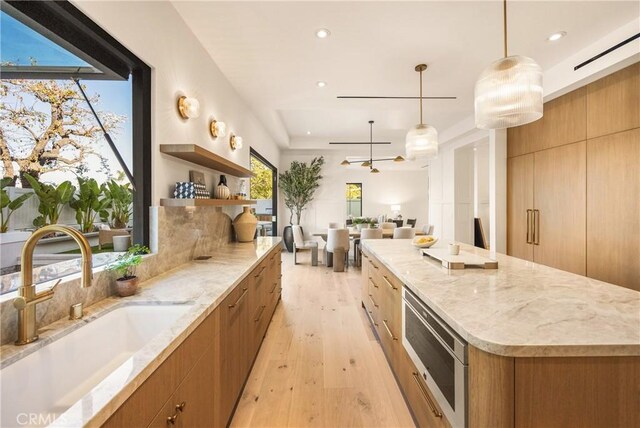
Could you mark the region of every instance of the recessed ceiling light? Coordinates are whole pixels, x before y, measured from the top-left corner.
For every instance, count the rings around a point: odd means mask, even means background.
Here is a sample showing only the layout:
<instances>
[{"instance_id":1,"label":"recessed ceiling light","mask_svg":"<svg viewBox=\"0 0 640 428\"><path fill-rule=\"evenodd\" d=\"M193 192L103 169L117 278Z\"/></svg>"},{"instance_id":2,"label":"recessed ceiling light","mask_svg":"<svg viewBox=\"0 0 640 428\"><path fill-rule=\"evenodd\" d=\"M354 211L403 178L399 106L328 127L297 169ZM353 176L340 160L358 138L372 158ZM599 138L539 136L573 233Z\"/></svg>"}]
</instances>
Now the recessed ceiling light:
<instances>
[{"instance_id":1,"label":"recessed ceiling light","mask_svg":"<svg viewBox=\"0 0 640 428\"><path fill-rule=\"evenodd\" d=\"M320 38L321 39L327 38L331 34L329 30L327 29L321 28L316 31L316 37Z\"/></svg>"},{"instance_id":2,"label":"recessed ceiling light","mask_svg":"<svg viewBox=\"0 0 640 428\"><path fill-rule=\"evenodd\" d=\"M306 133L307 135L311 135L311 131L307 131Z\"/></svg>"},{"instance_id":3,"label":"recessed ceiling light","mask_svg":"<svg viewBox=\"0 0 640 428\"><path fill-rule=\"evenodd\" d=\"M328 84L324 81L319 81L316 83L318 87L322 88L326 86Z\"/></svg>"},{"instance_id":4,"label":"recessed ceiling light","mask_svg":"<svg viewBox=\"0 0 640 428\"><path fill-rule=\"evenodd\" d=\"M564 37L567 33L565 31L561 31L551 34L547 39L547 41L552 41L550 42L556 41Z\"/></svg>"}]
</instances>

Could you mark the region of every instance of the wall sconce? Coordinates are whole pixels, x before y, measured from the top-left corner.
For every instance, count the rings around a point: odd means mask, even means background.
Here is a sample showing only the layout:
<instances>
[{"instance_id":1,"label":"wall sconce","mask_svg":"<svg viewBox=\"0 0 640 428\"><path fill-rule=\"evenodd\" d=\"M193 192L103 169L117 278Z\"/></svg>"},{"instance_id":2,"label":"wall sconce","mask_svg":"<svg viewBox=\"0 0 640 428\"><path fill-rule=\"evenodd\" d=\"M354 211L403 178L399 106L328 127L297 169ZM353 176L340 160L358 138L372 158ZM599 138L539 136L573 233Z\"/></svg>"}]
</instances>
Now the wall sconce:
<instances>
[{"instance_id":1,"label":"wall sconce","mask_svg":"<svg viewBox=\"0 0 640 428\"><path fill-rule=\"evenodd\" d=\"M221 121L216 121L214 118L210 123L210 128L209 126L210 132L212 137L216 138L221 137L225 137L226 135L227 128L225 123Z\"/></svg>"},{"instance_id":2,"label":"wall sconce","mask_svg":"<svg viewBox=\"0 0 640 428\"><path fill-rule=\"evenodd\" d=\"M182 118L186 119L193 118L197 118L200 113L200 106L199 102L196 98L181 96L178 100L178 110Z\"/></svg>"},{"instance_id":3,"label":"wall sconce","mask_svg":"<svg viewBox=\"0 0 640 428\"><path fill-rule=\"evenodd\" d=\"M243 145L243 141L242 137L231 134L230 137L230 146L233 151L237 149L242 149Z\"/></svg>"}]
</instances>

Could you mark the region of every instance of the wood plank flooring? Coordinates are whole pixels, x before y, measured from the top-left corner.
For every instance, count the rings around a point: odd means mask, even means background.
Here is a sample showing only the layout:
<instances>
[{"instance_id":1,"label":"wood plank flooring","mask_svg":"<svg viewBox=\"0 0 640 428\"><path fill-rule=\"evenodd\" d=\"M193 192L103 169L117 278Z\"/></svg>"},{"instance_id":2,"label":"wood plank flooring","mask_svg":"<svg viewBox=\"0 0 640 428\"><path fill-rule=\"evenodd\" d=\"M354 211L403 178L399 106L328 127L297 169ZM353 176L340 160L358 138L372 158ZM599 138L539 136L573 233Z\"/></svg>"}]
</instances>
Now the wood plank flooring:
<instances>
[{"instance_id":1,"label":"wood plank flooring","mask_svg":"<svg viewBox=\"0 0 640 428\"><path fill-rule=\"evenodd\" d=\"M300 253L298 260L303 264L293 265L293 257L285 251L282 255L283 263L283 286L282 299L277 308L231 423L231 427L413 427L414 423L381 348L374 336L361 306L360 271L351 266L347 272L336 273L322 265L311 267L309 253Z\"/></svg>"}]
</instances>

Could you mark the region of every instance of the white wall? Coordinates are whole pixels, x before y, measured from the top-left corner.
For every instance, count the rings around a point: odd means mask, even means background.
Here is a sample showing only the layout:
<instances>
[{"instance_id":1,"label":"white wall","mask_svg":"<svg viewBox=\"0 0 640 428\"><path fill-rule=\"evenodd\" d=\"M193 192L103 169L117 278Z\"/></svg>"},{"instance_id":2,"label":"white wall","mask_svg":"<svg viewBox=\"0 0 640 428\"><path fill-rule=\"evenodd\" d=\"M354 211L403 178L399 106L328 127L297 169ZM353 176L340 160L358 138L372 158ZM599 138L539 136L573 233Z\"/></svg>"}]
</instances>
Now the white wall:
<instances>
[{"instance_id":1,"label":"white wall","mask_svg":"<svg viewBox=\"0 0 640 428\"><path fill-rule=\"evenodd\" d=\"M270 162L277 167L280 161L278 147L247 105L240 97L185 23L170 2L115 2L82 0L74 2L83 12L152 68L152 163L153 169L152 204L159 204L159 199L171 196L175 182L188 180L189 169L205 170L159 153L159 144L193 143L198 144L243 166L249 168L249 146L253 147ZM229 131L244 137L244 147L234 152L229 148L228 137L213 140L208 131L208 123L213 118L226 122ZM200 101L201 115L198 119L182 120L176 110L177 100L180 95L195 97ZM219 174L207 170L207 187L217 184ZM231 191L235 191L236 181L230 180Z\"/></svg>"},{"instance_id":2,"label":"white wall","mask_svg":"<svg viewBox=\"0 0 640 428\"><path fill-rule=\"evenodd\" d=\"M333 152L283 151L281 157L281 171L287 170L293 160L309 163L315 156L324 155L325 163L322 173L323 177L320 188L316 191L314 202L303 212L301 223L307 235L316 230L326 228L329 222L345 222L347 217L346 212L346 182L362 182L363 200L363 216L371 217L383 214L392 215L390 204L400 204L402 208L401 214L403 219L416 218L418 229L428 222L428 173L426 169L418 169L408 170L401 167L391 170L385 168L385 164L380 163L381 174L370 174L369 169L358 166L346 167L339 165L345 158L345 152ZM289 212L283 204L281 197L279 224L280 230L289 223Z\"/></svg>"},{"instance_id":3,"label":"white wall","mask_svg":"<svg viewBox=\"0 0 640 428\"><path fill-rule=\"evenodd\" d=\"M454 233L456 241L473 245L474 241L474 223L473 219L474 215L474 154L472 145L468 145L454 150L454 196L455 208L454 212L455 220L455 229Z\"/></svg>"}]
</instances>

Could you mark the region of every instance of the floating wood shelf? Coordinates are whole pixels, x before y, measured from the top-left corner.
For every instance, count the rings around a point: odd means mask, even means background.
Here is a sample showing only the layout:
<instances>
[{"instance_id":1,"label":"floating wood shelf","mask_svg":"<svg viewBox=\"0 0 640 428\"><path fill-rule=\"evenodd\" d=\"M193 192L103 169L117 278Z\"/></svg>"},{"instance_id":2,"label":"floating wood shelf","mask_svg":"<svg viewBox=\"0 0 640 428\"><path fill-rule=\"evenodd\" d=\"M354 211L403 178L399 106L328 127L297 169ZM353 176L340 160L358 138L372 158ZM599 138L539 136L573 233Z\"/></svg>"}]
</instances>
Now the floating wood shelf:
<instances>
[{"instance_id":1,"label":"floating wood shelf","mask_svg":"<svg viewBox=\"0 0 640 428\"><path fill-rule=\"evenodd\" d=\"M160 199L160 206L173 207L200 206L233 206L252 205L258 202L255 200L240 200L208 199L188 199L168 198Z\"/></svg>"},{"instance_id":2,"label":"floating wood shelf","mask_svg":"<svg viewBox=\"0 0 640 428\"><path fill-rule=\"evenodd\" d=\"M250 170L243 167L198 145L194 144L160 144L160 152L180 159L236 177L245 178L255 176Z\"/></svg>"}]
</instances>

